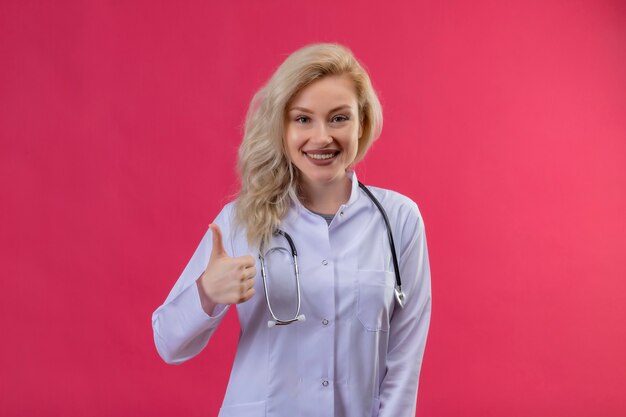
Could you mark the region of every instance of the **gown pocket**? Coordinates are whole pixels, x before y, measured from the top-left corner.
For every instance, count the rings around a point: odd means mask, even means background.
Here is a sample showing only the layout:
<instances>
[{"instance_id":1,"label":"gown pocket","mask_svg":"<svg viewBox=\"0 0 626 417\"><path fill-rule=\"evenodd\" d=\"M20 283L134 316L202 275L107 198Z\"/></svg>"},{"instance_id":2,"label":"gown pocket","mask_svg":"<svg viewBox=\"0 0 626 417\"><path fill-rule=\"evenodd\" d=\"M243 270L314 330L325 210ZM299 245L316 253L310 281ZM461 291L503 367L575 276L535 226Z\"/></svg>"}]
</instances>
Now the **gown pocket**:
<instances>
[{"instance_id":1,"label":"gown pocket","mask_svg":"<svg viewBox=\"0 0 626 417\"><path fill-rule=\"evenodd\" d=\"M220 409L219 417L266 417L266 401L259 401L255 402L225 406Z\"/></svg>"},{"instance_id":2,"label":"gown pocket","mask_svg":"<svg viewBox=\"0 0 626 417\"><path fill-rule=\"evenodd\" d=\"M356 278L357 286L357 317L365 329L369 331L389 331L390 312L393 302L393 298L395 278L394 273L388 271L378 270L358 270Z\"/></svg>"}]
</instances>

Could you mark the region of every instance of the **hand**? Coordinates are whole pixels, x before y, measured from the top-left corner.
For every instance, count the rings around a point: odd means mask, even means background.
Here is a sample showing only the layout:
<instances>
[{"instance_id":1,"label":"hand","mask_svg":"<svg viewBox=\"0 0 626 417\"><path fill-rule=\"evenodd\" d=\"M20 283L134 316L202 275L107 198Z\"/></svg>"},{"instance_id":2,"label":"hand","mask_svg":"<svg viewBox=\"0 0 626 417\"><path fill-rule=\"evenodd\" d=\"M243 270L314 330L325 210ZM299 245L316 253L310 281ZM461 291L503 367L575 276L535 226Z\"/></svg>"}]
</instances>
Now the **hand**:
<instances>
[{"instance_id":1,"label":"hand","mask_svg":"<svg viewBox=\"0 0 626 417\"><path fill-rule=\"evenodd\" d=\"M206 269L197 281L198 287L203 308L207 314L211 315L215 306L219 304L237 304L249 300L254 294L254 278L256 274L255 260L251 255L232 258L224 249L221 230L217 224L210 224L213 242L211 255Z\"/></svg>"}]
</instances>

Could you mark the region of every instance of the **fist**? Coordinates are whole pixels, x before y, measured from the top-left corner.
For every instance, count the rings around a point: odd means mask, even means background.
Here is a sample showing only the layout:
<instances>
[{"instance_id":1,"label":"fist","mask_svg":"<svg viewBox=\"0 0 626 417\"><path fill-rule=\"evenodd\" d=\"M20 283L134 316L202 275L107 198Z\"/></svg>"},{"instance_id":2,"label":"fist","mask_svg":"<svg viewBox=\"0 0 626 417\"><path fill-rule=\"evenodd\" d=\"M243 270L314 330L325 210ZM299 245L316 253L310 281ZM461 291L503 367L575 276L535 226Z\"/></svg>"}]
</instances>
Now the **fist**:
<instances>
[{"instance_id":1,"label":"fist","mask_svg":"<svg viewBox=\"0 0 626 417\"><path fill-rule=\"evenodd\" d=\"M254 294L254 278L256 274L255 260L252 256L230 257L224 248L221 230L215 223L209 226L212 233L212 249L207 267L197 282L203 308L210 316L216 304L237 304L249 300Z\"/></svg>"}]
</instances>

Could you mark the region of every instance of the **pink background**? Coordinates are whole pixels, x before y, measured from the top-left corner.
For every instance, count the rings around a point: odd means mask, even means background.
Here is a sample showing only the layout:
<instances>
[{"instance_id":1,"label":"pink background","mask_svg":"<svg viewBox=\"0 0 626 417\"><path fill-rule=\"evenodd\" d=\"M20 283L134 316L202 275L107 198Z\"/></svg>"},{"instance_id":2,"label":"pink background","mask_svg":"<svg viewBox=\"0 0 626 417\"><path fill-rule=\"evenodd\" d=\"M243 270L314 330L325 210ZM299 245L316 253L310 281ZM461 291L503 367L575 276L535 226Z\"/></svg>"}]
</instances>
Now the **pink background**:
<instances>
[{"instance_id":1,"label":"pink background","mask_svg":"<svg viewBox=\"0 0 626 417\"><path fill-rule=\"evenodd\" d=\"M385 129L358 172L365 183L396 189L417 201L425 218L432 267L433 315L420 386L417 416L626 416L626 4L621 1L316 1L64 1L0 1L0 251L1 271L0 416L212 416L218 414L239 332L232 313L200 356L178 367L162 363L153 345L150 314L162 303L215 214L237 189L234 165L248 101L288 53L312 41L336 41L348 45L367 66L384 105Z\"/></svg>"}]
</instances>

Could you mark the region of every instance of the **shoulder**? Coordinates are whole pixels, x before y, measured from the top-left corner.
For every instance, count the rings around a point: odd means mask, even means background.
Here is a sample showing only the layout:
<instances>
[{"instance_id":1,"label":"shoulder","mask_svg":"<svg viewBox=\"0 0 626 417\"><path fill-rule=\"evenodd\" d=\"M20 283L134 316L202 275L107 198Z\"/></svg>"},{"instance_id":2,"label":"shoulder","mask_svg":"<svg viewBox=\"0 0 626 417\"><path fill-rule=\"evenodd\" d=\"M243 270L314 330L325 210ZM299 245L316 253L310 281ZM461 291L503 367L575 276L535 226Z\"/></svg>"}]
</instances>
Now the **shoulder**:
<instances>
[{"instance_id":1,"label":"shoulder","mask_svg":"<svg viewBox=\"0 0 626 417\"><path fill-rule=\"evenodd\" d=\"M416 202L407 196L395 191L373 186L366 186L380 202L389 215L394 217L396 221L405 222L423 222L421 213Z\"/></svg>"},{"instance_id":2,"label":"shoulder","mask_svg":"<svg viewBox=\"0 0 626 417\"><path fill-rule=\"evenodd\" d=\"M216 222L223 222L228 225L232 224L234 220L235 214L235 201L231 201L223 206L221 210L216 219Z\"/></svg>"},{"instance_id":3,"label":"shoulder","mask_svg":"<svg viewBox=\"0 0 626 417\"><path fill-rule=\"evenodd\" d=\"M235 216L234 201L231 201L223 206L214 219L212 223L217 224L221 229L223 234L230 231L235 228Z\"/></svg>"},{"instance_id":4,"label":"shoulder","mask_svg":"<svg viewBox=\"0 0 626 417\"><path fill-rule=\"evenodd\" d=\"M394 238L399 241L399 247L403 248L411 244L414 240L419 239L424 237L425 229L423 218L417 203L407 196L395 191L373 186L366 186L379 201L386 212L390 222Z\"/></svg>"},{"instance_id":5,"label":"shoulder","mask_svg":"<svg viewBox=\"0 0 626 417\"><path fill-rule=\"evenodd\" d=\"M236 206L237 200L234 200L224 205L214 222L219 225L222 230L225 245L233 256L238 256L249 252L248 244L247 243L245 226L240 224L237 220L236 211Z\"/></svg>"}]
</instances>

